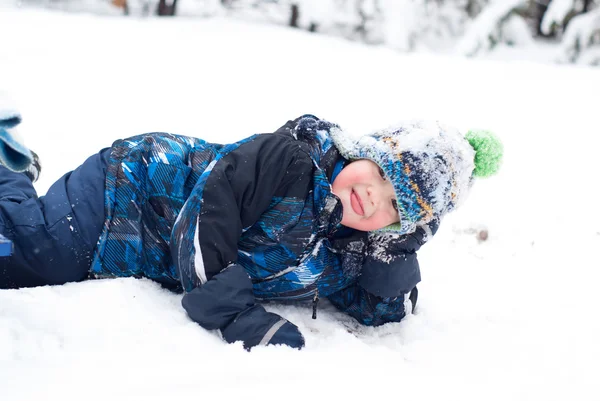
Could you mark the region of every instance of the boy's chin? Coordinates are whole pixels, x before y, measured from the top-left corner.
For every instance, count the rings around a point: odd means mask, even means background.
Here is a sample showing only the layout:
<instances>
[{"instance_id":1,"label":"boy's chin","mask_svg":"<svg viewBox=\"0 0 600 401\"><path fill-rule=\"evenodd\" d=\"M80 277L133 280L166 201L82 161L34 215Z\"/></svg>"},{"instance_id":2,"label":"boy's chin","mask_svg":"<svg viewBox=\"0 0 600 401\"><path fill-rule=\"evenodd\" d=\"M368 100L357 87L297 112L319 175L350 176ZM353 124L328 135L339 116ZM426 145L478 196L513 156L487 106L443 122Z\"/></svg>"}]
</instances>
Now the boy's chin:
<instances>
[{"instance_id":1,"label":"boy's chin","mask_svg":"<svg viewBox=\"0 0 600 401\"><path fill-rule=\"evenodd\" d=\"M360 224L360 222L356 222L355 220L347 219L342 219L341 224L346 227L357 230L362 231L367 231L369 230L365 230L364 225Z\"/></svg>"}]
</instances>

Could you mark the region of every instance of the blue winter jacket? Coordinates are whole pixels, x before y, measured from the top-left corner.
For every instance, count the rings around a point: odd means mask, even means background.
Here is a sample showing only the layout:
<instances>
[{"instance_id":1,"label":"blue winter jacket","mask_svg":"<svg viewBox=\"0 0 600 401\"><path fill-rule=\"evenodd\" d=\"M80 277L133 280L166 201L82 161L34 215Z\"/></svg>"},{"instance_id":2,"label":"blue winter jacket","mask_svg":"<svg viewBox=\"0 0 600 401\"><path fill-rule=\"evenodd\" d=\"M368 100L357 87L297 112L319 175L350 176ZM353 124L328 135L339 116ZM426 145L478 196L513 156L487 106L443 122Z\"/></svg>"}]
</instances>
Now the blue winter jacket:
<instances>
[{"instance_id":1,"label":"blue winter jacket","mask_svg":"<svg viewBox=\"0 0 600 401\"><path fill-rule=\"evenodd\" d=\"M301 347L304 341L295 326L274 314L265 312L256 300L314 300L323 297L364 324L373 325L400 321L415 303L416 285L421 279L415 251L436 231L436 225L399 238L375 236L341 226L341 202L331 191L330 183L347 163L339 154L329 138L329 130L335 125L312 116L306 116L288 123L274 133L257 135L229 145L214 144L198 139L161 133L147 134L116 142L112 149L106 182L105 209L106 219L91 269L93 277L146 276L172 289L185 291L182 303L191 318L207 329L219 329L229 342L240 340L247 346L280 343Z\"/></svg>"}]
</instances>

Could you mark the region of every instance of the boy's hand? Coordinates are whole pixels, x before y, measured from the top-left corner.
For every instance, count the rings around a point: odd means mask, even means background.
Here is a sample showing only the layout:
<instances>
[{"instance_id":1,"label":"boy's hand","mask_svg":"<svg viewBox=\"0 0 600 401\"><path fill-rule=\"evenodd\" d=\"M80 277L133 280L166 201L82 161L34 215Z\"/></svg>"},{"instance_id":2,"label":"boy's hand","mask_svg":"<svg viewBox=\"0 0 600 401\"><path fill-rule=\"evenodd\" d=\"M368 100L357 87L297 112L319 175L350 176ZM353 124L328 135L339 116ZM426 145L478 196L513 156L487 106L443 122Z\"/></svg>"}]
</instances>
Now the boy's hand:
<instances>
[{"instance_id":1,"label":"boy's hand","mask_svg":"<svg viewBox=\"0 0 600 401\"><path fill-rule=\"evenodd\" d=\"M418 226L414 232L402 235L398 235L393 233L381 232L369 232L369 247L368 254L378 253L377 248L380 254L384 251L382 256L388 258L395 256L399 252L416 252L427 242L434 236L438 229L439 223L436 219L425 225Z\"/></svg>"},{"instance_id":2,"label":"boy's hand","mask_svg":"<svg viewBox=\"0 0 600 401\"><path fill-rule=\"evenodd\" d=\"M251 280L241 265L232 265L202 285L185 294L182 300L182 305L192 319L208 330L220 329L225 340L230 343L242 340L245 348L249 349L257 345L282 344L301 349L304 345L304 338L296 326L274 313L267 312L262 306L256 304Z\"/></svg>"},{"instance_id":3,"label":"boy's hand","mask_svg":"<svg viewBox=\"0 0 600 401\"><path fill-rule=\"evenodd\" d=\"M249 349L258 345L270 345L281 344L300 349L304 346L304 339L298 328L293 324L274 313L268 312L260 305L255 305L240 313L229 325L221 329L223 337L227 342L232 343L238 341L243 341L245 349Z\"/></svg>"},{"instance_id":4,"label":"boy's hand","mask_svg":"<svg viewBox=\"0 0 600 401\"><path fill-rule=\"evenodd\" d=\"M436 220L427 226L419 226L414 232L400 236L392 233L369 233L369 242L367 252L358 282L361 287L370 293L379 297L388 298L394 298L409 293L420 281L420 271L416 252L437 232L438 224Z\"/></svg>"}]
</instances>

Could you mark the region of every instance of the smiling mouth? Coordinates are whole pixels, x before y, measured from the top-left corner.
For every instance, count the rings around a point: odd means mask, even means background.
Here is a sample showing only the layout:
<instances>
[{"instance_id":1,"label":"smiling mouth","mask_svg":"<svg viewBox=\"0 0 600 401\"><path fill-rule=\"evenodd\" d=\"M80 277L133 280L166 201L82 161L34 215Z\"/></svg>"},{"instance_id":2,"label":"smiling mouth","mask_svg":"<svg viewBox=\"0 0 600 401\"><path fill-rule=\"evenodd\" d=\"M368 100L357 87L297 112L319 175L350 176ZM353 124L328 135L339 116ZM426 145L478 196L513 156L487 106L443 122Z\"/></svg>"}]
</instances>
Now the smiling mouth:
<instances>
[{"instance_id":1,"label":"smiling mouth","mask_svg":"<svg viewBox=\"0 0 600 401\"><path fill-rule=\"evenodd\" d=\"M361 199L360 198L356 193L354 190L352 190L350 198L352 208L355 213L361 216L364 216L364 210Z\"/></svg>"}]
</instances>

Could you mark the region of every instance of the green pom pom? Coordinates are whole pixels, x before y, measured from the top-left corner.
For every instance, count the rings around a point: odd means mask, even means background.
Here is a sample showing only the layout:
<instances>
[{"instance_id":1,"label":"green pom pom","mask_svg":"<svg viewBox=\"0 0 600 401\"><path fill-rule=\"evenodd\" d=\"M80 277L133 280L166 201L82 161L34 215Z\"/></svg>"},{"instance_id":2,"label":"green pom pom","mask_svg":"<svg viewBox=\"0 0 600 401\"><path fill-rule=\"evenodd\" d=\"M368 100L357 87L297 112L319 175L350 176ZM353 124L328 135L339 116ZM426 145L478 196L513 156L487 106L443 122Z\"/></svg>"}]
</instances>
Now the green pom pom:
<instances>
[{"instance_id":1,"label":"green pom pom","mask_svg":"<svg viewBox=\"0 0 600 401\"><path fill-rule=\"evenodd\" d=\"M500 140L496 135L489 131L483 130L471 130L465 135L465 139L469 142L476 152L474 163L475 163L475 168L472 174L477 177L488 177L496 173L500 167L503 155L503 146Z\"/></svg>"}]
</instances>

